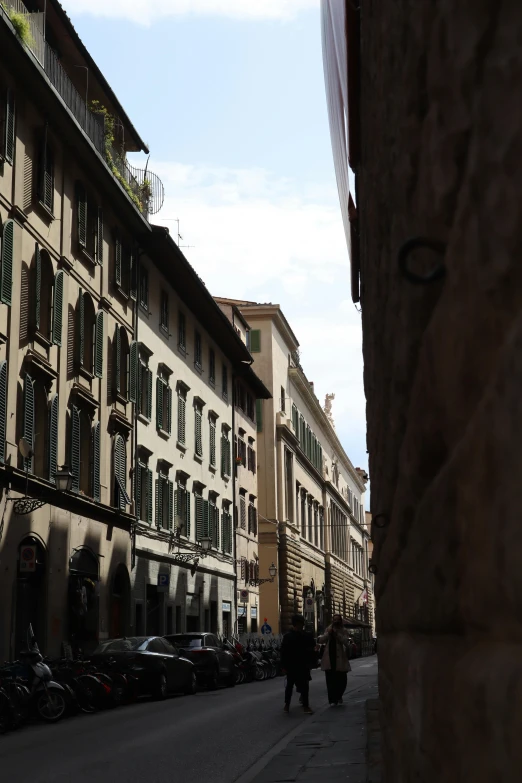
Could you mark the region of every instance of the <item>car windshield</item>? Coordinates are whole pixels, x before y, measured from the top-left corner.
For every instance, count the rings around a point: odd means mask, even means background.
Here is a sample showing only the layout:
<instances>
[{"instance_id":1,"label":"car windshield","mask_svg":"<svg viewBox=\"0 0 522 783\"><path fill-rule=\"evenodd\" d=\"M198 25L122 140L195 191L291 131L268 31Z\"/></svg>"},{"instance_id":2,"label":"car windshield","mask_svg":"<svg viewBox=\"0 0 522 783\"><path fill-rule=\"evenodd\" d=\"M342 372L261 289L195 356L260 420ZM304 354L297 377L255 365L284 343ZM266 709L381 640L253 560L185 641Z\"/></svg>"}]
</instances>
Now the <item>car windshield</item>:
<instances>
[{"instance_id":1,"label":"car windshield","mask_svg":"<svg viewBox=\"0 0 522 783\"><path fill-rule=\"evenodd\" d=\"M169 642L177 647L188 648L197 648L203 646L203 641L202 637L197 637L178 635L180 636L172 636L168 638Z\"/></svg>"},{"instance_id":2,"label":"car windshield","mask_svg":"<svg viewBox=\"0 0 522 783\"><path fill-rule=\"evenodd\" d=\"M145 643L149 637L129 637L120 639L108 640L99 644L93 654L100 654L122 652L135 651L141 648Z\"/></svg>"}]
</instances>

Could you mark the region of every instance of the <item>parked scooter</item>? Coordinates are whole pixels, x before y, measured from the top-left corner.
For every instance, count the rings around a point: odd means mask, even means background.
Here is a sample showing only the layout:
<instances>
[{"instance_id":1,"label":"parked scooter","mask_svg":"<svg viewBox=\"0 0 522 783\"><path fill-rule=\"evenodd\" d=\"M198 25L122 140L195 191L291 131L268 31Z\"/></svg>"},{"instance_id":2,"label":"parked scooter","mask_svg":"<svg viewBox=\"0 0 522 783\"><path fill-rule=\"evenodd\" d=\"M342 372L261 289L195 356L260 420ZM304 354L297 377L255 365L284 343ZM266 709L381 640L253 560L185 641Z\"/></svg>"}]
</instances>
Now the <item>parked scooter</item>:
<instances>
[{"instance_id":1,"label":"parked scooter","mask_svg":"<svg viewBox=\"0 0 522 783\"><path fill-rule=\"evenodd\" d=\"M50 722L55 722L61 719L67 711L67 693L63 686L53 680L50 668L45 664L34 635L31 624L27 633L27 649L20 653L20 663L25 666L28 675L27 677L28 683L22 697L22 707L28 712L34 711L43 720Z\"/></svg>"}]
</instances>

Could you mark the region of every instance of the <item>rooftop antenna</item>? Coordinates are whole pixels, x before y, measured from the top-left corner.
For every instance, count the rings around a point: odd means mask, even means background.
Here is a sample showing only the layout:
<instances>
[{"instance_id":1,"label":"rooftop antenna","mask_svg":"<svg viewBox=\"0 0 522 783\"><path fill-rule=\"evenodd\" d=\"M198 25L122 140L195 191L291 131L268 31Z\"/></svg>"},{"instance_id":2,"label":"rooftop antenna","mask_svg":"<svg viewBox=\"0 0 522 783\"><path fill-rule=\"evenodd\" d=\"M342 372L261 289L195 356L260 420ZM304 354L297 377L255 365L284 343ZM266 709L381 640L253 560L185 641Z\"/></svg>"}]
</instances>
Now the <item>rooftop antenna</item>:
<instances>
[{"instance_id":1,"label":"rooftop antenna","mask_svg":"<svg viewBox=\"0 0 522 783\"><path fill-rule=\"evenodd\" d=\"M180 219L178 218L163 218L164 221L172 221L177 223L177 234L178 240L177 244L180 249L192 248L196 246L190 245L181 245L179 241L183 241L183 238L180 233Z\"/></svg>"}]
</instances>

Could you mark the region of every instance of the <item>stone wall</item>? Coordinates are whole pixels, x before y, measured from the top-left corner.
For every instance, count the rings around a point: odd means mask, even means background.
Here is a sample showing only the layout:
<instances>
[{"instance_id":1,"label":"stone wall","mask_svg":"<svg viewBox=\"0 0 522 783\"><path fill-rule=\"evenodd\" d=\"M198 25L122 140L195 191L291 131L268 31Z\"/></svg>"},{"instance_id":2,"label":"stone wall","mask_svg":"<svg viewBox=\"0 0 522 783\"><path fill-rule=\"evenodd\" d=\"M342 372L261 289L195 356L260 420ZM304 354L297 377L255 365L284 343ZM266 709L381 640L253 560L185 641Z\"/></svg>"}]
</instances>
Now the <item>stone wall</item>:
<instances>
[{"instance_id":1,"label":"stone wall","mask_svg":"<svg viewBox=\"0 0 522 783\"><path fill-rule=\"evenodd\" d=\"M522 14L517 0L422 0L399 0L390 4L366 0L361 11L361 122L362 158L358 173L363 327L372 513L388 515L386 528L374 530L381 697L383 709L383 749L387 783L481 781L520 781L522 777L522 698L522 591L520 502L522 498L522 262L522 108L518 96L522 78ZM429 236L446 244L444 279L426 286L411 285L398 271L397 250L412 235ZM420 250L413 262L425 270L441 258Z\"/></svg>"}]
</instances>

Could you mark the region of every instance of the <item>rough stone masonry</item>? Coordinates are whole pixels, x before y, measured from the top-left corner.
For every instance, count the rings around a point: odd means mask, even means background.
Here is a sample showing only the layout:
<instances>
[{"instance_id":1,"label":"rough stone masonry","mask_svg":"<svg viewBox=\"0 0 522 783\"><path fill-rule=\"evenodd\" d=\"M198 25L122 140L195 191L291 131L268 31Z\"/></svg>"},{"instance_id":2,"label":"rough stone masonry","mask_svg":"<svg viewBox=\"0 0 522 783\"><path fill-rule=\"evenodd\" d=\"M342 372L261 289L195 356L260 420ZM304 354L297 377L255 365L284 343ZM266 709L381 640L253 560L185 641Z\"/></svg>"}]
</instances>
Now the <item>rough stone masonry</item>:
<instances>
[{"instance_id":1,"label":"rough stone masonry","mask_svg":"<svg viewBox=\"0 0 522 783\"><path fill-rule=\"evenodd\" d=\"M374 529L380 675L386 783L456 783L460 781L518 783L522 778L522 222L522 8L519 0L363 0L361 10L361 160L357 174L365 369L372 515L385 514L385 528ZM444 258L423 249L410 258L416 270L425 272L443 259L447 275L431 285L414 285L398 272L397 251L412 236L430 237L447 245Z\"/></svg>"}]
</instances>

